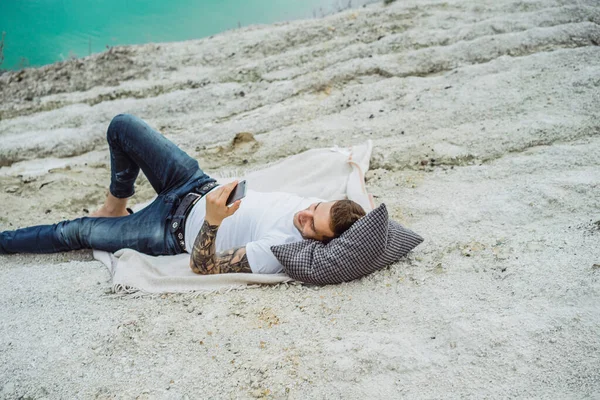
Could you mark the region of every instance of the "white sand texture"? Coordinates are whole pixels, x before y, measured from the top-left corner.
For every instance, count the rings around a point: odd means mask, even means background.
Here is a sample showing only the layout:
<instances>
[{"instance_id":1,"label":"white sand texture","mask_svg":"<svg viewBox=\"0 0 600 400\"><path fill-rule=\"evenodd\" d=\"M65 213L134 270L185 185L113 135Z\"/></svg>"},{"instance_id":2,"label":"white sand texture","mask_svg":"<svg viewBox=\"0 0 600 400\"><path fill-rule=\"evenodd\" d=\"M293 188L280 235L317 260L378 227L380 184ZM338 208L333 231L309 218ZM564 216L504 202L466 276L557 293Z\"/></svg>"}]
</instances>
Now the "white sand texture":
<instances>
[{"instance_id":1,"label":"white sand texture","mask_svg":"<svg viewBox=\"0 0 600 400\"><path fill-rule=\"evenodd\" d=\"M188 42L119 47L86 58L0 75L0 231L84 216L103 204L110 172L106 129L112 117L124 111L142 117L193 156L208 173L219 174L234 169L255 168L304 150L373 140L374 150L366 183L377 204L386 203L392 217L422 235L426 241L398 263L362 279L339 285L319 286L288 284L197 296L170 294L157 297L127 298L112 295L108 270L87 251L42 255L0 256L0 399L444 399L599 399L600 387L600 5L597 0L568 1L558 0L398 0L390 5L374 4L318 19L243 28ZM142 175L131 205L149 200L155 193ZM240 132L252 132L257 143L234 146L231 141Z\"/></svg>"}]
</instances>

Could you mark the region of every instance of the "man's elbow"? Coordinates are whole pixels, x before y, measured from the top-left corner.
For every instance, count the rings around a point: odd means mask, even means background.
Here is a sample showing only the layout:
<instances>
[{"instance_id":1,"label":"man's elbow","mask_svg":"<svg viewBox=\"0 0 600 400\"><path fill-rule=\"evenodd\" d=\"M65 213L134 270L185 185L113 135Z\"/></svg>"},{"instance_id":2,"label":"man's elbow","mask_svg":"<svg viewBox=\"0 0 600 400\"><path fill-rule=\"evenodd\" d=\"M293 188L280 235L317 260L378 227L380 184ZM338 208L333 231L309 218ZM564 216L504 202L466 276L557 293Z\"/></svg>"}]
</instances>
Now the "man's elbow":
<instances>
[{"instance_id":1,"label":"man's elbow","mask_svg":"<svg viewBox=\"0 0 600 400\"><path fill-rule=\"evenodd\" d=\"M208 272L201 269L197 266L193 258L191 258L190 261L190 269L196 274L204 275L209 273Z\"/></svg>"},{"instance_id":2,"label":"man's elbow","mask_svg":"<svg viewBox=\"0 0 600 400\"><path fill-rule=\"evenodd\" d=\"M189 264L190 268L194 273L198 274L200 273L196 267L193 261L193 259L191 259Z\"/></svg>"}]
</instances>

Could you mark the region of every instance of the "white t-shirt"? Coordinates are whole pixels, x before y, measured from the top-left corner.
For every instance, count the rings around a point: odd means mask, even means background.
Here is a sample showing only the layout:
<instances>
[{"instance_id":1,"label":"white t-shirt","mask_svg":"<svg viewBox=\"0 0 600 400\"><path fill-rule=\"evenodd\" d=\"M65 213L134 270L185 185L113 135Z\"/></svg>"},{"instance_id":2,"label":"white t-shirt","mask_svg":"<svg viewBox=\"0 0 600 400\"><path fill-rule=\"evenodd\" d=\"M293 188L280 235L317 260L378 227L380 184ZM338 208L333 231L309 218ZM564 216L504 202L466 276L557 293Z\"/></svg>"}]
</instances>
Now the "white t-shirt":
<instances>
[{"instance_id":1,"label":"white t-shirt","mask_svg":"<svg viewBox=\"0 0 600 400\"><path fill-rule=\"evenodd\" d=\"M218 230L216 240L216 251L221 252L231 249L245 246L248 260L252 272L264 274L279 273L283 271L283 267L270 250L271 246L303 240L301 235L293 223L293 217L296 212L306 208L312 203L325 201L317 198L305 198L284 192L272 192L266 193L247 190L246 197L241 200L240 208L231 216L223 220ZM206 201L203 196L193 207L186 220L185 232L186 252L191 253L196 238L204 222L206 211Z\"/></svg>"}]
</instances>

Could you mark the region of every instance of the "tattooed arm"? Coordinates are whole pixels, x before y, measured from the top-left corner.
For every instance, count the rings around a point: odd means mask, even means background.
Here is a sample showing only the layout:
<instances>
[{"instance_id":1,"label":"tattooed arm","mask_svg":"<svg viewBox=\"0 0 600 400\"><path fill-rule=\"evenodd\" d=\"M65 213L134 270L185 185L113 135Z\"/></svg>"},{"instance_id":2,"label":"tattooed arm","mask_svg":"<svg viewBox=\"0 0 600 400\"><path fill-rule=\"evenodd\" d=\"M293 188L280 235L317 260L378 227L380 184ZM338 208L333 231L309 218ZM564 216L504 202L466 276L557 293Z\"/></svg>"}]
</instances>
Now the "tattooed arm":
<instances>
[{"instance_id":1,"label":"tattooed arm","mask_svg":"<svg viewBox=\"0 0 600 400\"><path fill-rule=\"evenodd\" d=\"M239 272L246 273L252 273L248 261L245 247L234 248L220 253L215 252L216 237L219 225L211 225L208 221L204 221L201 229L195 241L192 251L190 265L193 272L199 274L208 274L231 273Z\"/></svg>"},{"instance_id":2,"label":"tattooed arm","mask_svg":"<svg viewBox=\"0 0 600 400\"><path fill-rule=\"evenodd\" d=\"M252 273L248 261L245 247L234 248L224 252L216 253L216 238L219 227L224 219L234 214L240 207L241 201L239 200L229 207L226 204L226 200L238 182L234 181L215 190L206 195L206 213L205 220L193 246L190 262L190 266L193 272L200 274L214 274L236 272Z\"/></svg>"}]
</instances>

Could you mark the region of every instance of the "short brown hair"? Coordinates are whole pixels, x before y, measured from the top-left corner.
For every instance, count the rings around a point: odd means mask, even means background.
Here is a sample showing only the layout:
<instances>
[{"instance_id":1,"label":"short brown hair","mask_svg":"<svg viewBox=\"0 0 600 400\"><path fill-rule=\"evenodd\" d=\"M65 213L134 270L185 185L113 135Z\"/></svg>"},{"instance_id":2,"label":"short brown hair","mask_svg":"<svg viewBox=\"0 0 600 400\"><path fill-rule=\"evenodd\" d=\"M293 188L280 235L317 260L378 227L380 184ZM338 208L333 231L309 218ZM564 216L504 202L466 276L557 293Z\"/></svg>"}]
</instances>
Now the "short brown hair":
<instances>
[{"instance_id":1,"label":"short brown hair","mask_svg":"<svg viewBox=\"0 0 600 400\"><path fill-rule=\"evenodd\" d=\"M334 203L330 211L331 218L330 227L334 234L334 238L338 237L352 226L355 222L366 214L363 208L355 202L351 200L339 200ZM332 238L326 238L325 242L334 239Z\"/></svg>"}]
</instances>

